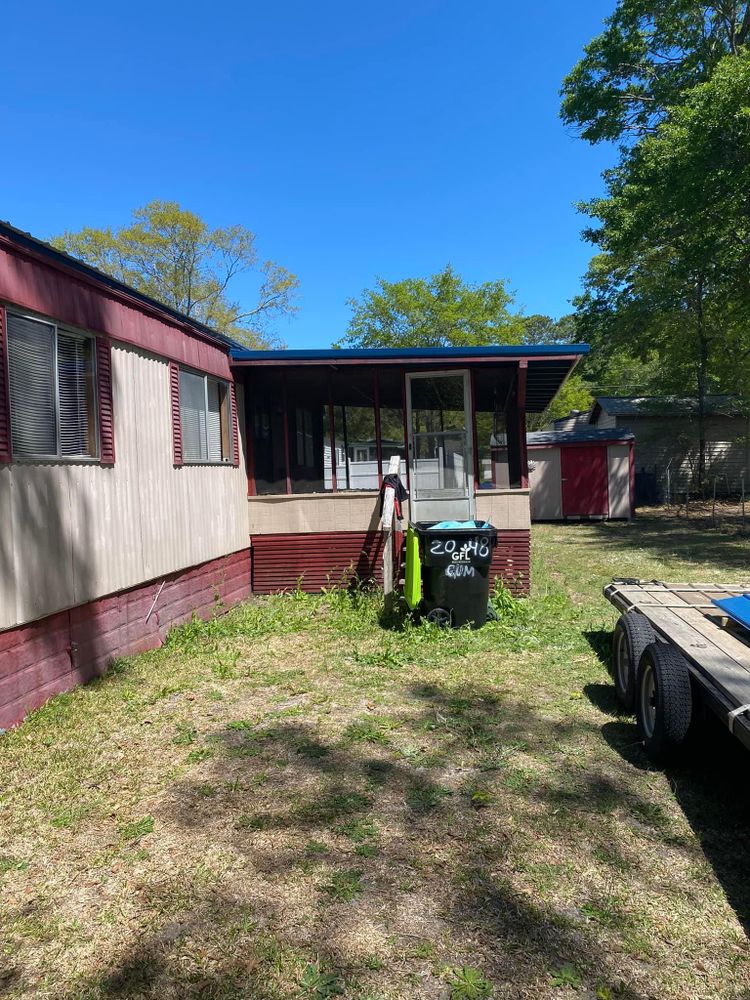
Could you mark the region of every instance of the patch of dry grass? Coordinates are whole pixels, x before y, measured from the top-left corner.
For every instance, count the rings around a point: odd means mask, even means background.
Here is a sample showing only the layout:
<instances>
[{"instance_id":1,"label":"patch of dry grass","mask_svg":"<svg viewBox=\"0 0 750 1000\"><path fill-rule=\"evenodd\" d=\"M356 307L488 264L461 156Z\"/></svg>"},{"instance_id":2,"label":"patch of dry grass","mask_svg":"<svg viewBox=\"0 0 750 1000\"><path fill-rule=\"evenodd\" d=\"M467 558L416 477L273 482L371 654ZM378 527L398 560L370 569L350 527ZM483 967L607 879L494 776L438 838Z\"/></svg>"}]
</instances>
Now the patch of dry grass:
<instances>
[{"instance_id":1,"label":"patch of dry grass","mask_svg":"<svg viewBox=\"0 0 750 1000\"><path fill-rule=\"evenodd\" d=\"M311 998L341 996L354 1000L498 997L740 998L750 986L744 921L750 919L748 811L738 792L748 761L722 739L708 758L667 774L650 770L637 745L633 724L616 716L604 664L614 614L598 592L611 575L696 579L736 577L749 552L746 542L644 519L640 524L535 528L535 594L521 605L506 601L504 618L477 633L444 633L398 620L381 623L377 599L341 593L265 599L247 605L212 623L186 626L158 651L119 663L104 680L52 702L0 742L4 791L0 800L0 992L9 997L90 998Z\"/></svg>"}]
</instances>

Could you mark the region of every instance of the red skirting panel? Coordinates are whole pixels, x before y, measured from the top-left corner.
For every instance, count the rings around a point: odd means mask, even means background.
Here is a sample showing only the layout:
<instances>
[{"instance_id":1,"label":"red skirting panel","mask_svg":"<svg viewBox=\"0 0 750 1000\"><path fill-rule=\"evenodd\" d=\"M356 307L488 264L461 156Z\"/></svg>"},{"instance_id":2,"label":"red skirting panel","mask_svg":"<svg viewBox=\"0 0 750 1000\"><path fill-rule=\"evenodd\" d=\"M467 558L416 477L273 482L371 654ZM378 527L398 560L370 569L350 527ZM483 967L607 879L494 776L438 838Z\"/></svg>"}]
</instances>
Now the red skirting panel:
<instances>
[{"instance_id":1,"label":"red skirting panel","mask_svg":"<svg viewBox=\"0 0 750 1000\"><path fill-rule=\"evenodd\" d=\"M512 530L498 529L498 544L493 554L492 567L493 575L500 577L511 592L517 596L523 596L528 595L530 587L530 530Z\"/></svg>"},{"instance_id":2,"label":"red skirting panel","mask_svg":"<svg viewBox=\"0 0 750 1000\"><path fill-rule=\"evenodd\" d=\"M252 586L255 593L268 593L296 589L298 582L301 589L308 592L316 592L326 587L350 584L355 578L363 582L382 582L383 537L381 532L364 532L343 531L321 533L252 535Z\"/></svg>"},{"instance_id":3,"label":"red skirting panel","mask_svg":"<svg viewBox=\"0 0 750 1000\"><path fill-rule=\"evenodd\" d=\"M250 596L250 552L246 549L97 600L20 627L0 632L0 728L7 728L20 722L28 712L38 707L55 694L68 690L101 674L113 658L159 647L169 629L190 620L193 612L205 619L218 610L225 610Z\"/></svg>"},{"instance_id":4,"label":"red skirting panel","mask_svg":"<svg viewBox=\"0 0 750 1000\"><path fill-rule=\"evenodd\" d=\"M308 592L316 592L327 586L348 585L354 580L382 583L382 534L378 532L341 532L257 535L252 537L252 584L254 593L269 593L299 588ZM529 592L530 576L530 532L526 530L500 530L498 545L493 556L492 570L494 575L500 577L515 595L524 595Z\"/></svg>"}]
</instances>

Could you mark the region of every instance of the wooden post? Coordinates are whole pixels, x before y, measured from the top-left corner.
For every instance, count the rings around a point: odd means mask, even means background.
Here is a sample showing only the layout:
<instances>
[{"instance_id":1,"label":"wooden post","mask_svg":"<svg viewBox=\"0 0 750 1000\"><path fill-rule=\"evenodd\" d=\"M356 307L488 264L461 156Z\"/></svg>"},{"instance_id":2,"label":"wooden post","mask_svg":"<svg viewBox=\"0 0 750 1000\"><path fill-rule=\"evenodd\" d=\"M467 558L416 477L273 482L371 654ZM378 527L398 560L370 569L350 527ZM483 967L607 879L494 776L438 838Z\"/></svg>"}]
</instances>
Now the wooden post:
<instances>
[{"instance_id":1,"label":"wooden post","mask_svg":"<svg viewBox=\"0 0 750 1000\"><path fill-rule=\"evenodd\" d=\"M384 536L383 557L383 585L386 611L393 605L394 580L394 544L393 540L394 498L394 490L390 486L386 486L383 499L382 528ZM399 455L390 456L388 474L399 474L401 460Z\"/></svg>"},{"instance_id":2,"label":"wooden post","mask_svg":"<svg viewBox=\"0 0 750 1000\"><path fill-rule=\"evenodd\" d=\"M529 483L528 474L528 462L526 432L526 393L528 362L524 358L519 362L517 380L517 396L518 414L517 431L519 439L520 457L520 474L521 488L528 488Z\"/></svg>"}]
</instances>

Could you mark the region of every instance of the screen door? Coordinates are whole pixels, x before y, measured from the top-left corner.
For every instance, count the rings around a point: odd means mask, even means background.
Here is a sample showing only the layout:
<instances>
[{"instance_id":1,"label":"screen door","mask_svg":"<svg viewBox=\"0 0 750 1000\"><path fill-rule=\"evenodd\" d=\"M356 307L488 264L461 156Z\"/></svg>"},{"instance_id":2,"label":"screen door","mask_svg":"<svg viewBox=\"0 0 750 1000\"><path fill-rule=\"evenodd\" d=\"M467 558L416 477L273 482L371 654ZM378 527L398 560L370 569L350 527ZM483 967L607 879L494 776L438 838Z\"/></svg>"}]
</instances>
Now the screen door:
<instances>
[{"instance_id":1,"label":"screen door","mask_svg":"<svg viewBox=\"0 0 750 1000\"><path fill-rule=\"evenodd\" d=\"M407 374L407 408L408 414L410 478L410 516L412 521L432 521L448 519L464 520L474 518L473 464L469 380L468 370L451 372Z\"/></svg>"}]
</instances>

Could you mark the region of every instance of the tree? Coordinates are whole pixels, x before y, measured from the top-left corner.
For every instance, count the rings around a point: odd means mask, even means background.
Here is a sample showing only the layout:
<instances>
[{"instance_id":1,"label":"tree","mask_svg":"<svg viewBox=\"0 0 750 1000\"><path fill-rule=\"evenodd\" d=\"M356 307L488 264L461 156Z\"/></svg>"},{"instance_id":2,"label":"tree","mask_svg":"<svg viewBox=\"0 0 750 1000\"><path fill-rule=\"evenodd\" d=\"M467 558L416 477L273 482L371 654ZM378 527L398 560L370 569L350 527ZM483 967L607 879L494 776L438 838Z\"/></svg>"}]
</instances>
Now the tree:
<instances>
[{"instance_id":1,"label":"tree","mask_svg":"<svg viewBox=\"0 0 750 1000\"><path fill-rule=\"evenodd\" d=\"M524 325L519 317L509 311L513 298L502 279L478 284L465 283L449 265L428 279L406 279L392 283L378 278L375 289L364 291L359 299L348 300L353 312L346 335L334 346L341 347L390 347L397 348L420 347L469 346L521 343Z\"/></svg>"},{"instance_id":2,"label":"tree","mask_svg":"<svg viewBox=\"0 0 750 1000\"><path fill-rule=\"evenodd\" d=\"M153 201L135 210L130 224L117 230L84 228L77 232L66 232L52 241L55 246L195 320L251 346L270 346L272 339L266 331L270 319L295 311L294 299L299 280L283 267L258 257L255 234L241 225L211 229L203 219L174 202ZM257 300L249 307L229 298L229 287L235 277L249 271L257 276Z\"/></svg>"},{"instance_id":3,"label":"tree","mask_svg":"<svg viewBox=\"0 0 750 1000\"><path fill-rule=\"evenodd\" d=\"M585 293L579 301L581 329L593 331L594 338L627 347L643 356L655 349L672 373L672 380L693 388L698 401L699 449L697 479L702 487L705 473L705 395L716 385L746 392L745 368L750 349L746 332L750 311L750 157L750 53L722 59L710 80L693 88L679 107L671 108L653 135L645 137L624 155L619 166L605 175L608 194L584 207L600 224L586 235L601 251L588 268Z\"/></svg>"},{"instance_id":4,"label":"tree","mask_svg":"<svg viewBox=\"0 0 750 1000\"><path fill-rule=\"evenodd\" d=\"M557 320L542 314L535 314L522 318L523 328L523 335L522 342L537 345L549 345L571 343L576 340L576 331L575 318L572 314L564 316Z\"/></svg>"},{"instance_id":5,"label":"tree","mask_svg":"<svg viewBox=\"0 0 750 1000\"><path fill-rule=\"evenodd\" d=\"M619 0L613 13L605 22L605 30L586 46L583 57L563 82L561 117L591 143L652 134L672 109L683 102L694 86L708 80L723 57L740 53L747 47L750 33L750 3L727 0L700 3L695 0Z\"/></svg>"}]
</instances>

